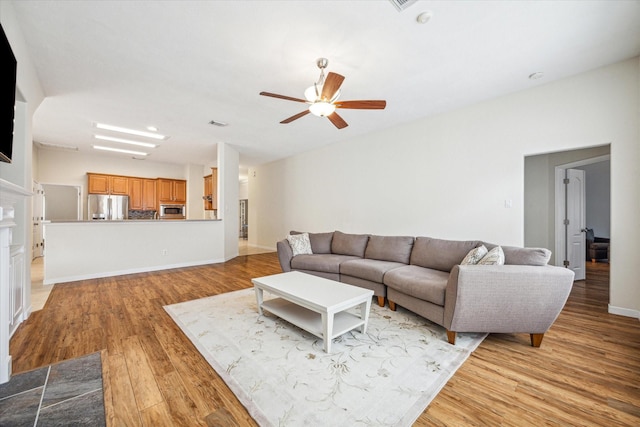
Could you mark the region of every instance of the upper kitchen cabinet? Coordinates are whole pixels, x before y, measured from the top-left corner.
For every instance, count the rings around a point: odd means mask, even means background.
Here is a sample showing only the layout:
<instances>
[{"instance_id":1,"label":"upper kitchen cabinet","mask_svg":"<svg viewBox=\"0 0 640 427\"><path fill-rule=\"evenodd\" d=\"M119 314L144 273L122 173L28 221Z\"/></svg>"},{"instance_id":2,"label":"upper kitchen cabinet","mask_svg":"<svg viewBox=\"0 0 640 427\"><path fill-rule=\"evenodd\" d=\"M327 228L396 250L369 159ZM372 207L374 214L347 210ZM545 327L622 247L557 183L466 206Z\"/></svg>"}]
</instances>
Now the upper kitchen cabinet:
<instances>
[{"instance_id":1,"label":"upper kitchen cabinet","mask_svg":"<svg viewBox=\"0 0 640 427\"><path fill-rule=\"evenodd\" d=\"M141 210L145 211L156 210L156 179L134 178L129 178L129 209L134 210Z\"/></svg>"},{"instance_id":2,"label":"upper kitchen cabinet","mask_svg":"<svg viewBox=\"0 0 640 427\"><path fill-rule=\"evenodd\" d=\"M212 174L204 177L204 210L216 210L217 208L217 168L212 168Z\"/></svg>"},{"instance_id":3,"label":"upper kitchen cabinet","mask_svg":"<svg viewBox=\"0 0 640 427\"><path fill-rule=\"evenodd\" d=\"M129 178L124 176L118 176L92 173L88 173L88 194L104 194L125 195L129 195Z\"/></svg>"},{"instance_id":4,"label":"upper kitchen cabinet","mask_svg":"<svg viewBox=\"0 0 640 427\"><path fill-rule=\"evenodd\" d=\"M158 178L157 182L158 204L169 203L173 204L177 203L181 204L186 203L186 180L179 180Z\"/></svg>"}]
</instances>

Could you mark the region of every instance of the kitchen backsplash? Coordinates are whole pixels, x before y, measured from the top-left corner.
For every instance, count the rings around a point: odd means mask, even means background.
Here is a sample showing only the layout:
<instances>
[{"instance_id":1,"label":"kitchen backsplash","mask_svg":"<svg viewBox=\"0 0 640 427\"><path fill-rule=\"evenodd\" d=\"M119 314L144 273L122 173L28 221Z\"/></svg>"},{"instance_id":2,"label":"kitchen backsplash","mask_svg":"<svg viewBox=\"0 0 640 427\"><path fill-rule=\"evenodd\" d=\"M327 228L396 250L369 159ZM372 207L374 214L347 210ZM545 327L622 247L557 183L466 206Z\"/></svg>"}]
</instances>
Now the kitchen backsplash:
<instances>
[{"instance_id":1,"label":"kitchen backsplash","mask_svg":"<svg viewBox=\"0 0 640 427\"><path fill-rule=\"evenodd\" d=\"M156 211L151 211L145 210L147 211L139 210L129 210L128 213L129 219L136 220L150 219L149 220L155 219L156 213Z\"/></svg>"}]
</instances>

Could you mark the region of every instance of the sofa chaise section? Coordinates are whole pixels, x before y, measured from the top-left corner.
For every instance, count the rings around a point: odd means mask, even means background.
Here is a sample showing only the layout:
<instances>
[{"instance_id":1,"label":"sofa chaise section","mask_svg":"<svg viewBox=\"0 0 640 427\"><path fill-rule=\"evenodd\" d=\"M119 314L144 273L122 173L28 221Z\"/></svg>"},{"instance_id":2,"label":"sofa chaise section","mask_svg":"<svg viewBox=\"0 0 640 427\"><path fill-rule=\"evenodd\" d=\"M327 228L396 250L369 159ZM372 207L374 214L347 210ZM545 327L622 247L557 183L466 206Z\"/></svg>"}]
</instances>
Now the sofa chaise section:
<instances>
[{"instance_id":1,"label":"sofa chaise section","mask_svg":"<svg viewBox=\"0 0 640 427\"><path fill-rule=\"evenodd\" d=\"M444 315L442 326L446 328L449 342L454 344L456 332L530 333L532 347L539 347L544 334L556 320L567 300L573 284L574 274L570 269L546 265L542 266L522 265L456 265L452 270L446 289Z\"/></svg>"},{"instance_id":2,"label":"sofa chaise section","mask_svg":"<svg viewBox=\"0 0 640 427\"><path fill-rule=\"evenodd\" d=\"M490 250L497 246L492 243L443 241L420 242L417 237L415 247L418 251L412 261L429 270L445 273L438 278L418 276L426 274L414 266L410 266L390 272L386 277L387 293L390 308L395 311L396 303L444 327L447 331L448 341L454 345L457 332L520 333L529 333L532 346L539 347L545 332L551 327L564 306L573 285L574 273L569 269L547 265L551 253L547 249L537 248L502 247L505 265L459 265L463 257L464 247L483 245ZM429 261L434 254L430 251L436 249L440 254L438 259ZM409 275L411 267L420 273ZM452 265L450 261L456 257L462 257ZM447 253L453 257L448 259L442 253Z\"/></svg>"}]
</instances>

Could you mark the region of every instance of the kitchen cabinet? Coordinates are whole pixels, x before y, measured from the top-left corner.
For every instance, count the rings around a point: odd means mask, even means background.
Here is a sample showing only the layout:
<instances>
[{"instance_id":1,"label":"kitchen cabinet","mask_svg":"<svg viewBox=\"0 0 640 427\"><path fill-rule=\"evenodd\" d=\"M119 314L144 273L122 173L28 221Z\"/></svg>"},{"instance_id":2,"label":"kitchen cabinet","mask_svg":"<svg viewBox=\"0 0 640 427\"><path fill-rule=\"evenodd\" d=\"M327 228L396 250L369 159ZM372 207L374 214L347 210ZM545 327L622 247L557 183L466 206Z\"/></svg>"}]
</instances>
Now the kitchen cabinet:
<instances>
[{"instance_id":1,"label":"kitchen cabinet","mask_svg":"<svg viewBox=\"0 0 640 427\"><path fill-rule=\"evenodd\" d=\"M217 168L212 168L212 174L204 177L204 210L217 210Z\"/></svg>"},{"instance_id":2,"label":"kitchen cabinet","mask_svg":"<svg viewBox=\"0 0 640 427\"><path fill-rule=\"evenodd\" d=\"M129 177L102 174L88 173L88 194L102 194L125 195L129 195Z\"/></svg>"},{"instance_id":3,"label":"kitchen cabinet","mask_svg":"<svg viewBox=\"0 0 640 427\"><path fill-rule=\"evenodd\" d=\"M168 203L175 204L182 204L186 203L186 180L179 180L159 178L157 182L158 204Z\"/></svg>"},{"instance_id":4,"label":"kitchen cabinet","mask_svg":"<svg viewBox=\"0 0 640 427\"><path fill-rule=\"evenodd\" d=\"M145 211L156 210L156 179L136 178L129 178L129 209L134 210L141 210Z\"/></svg>"}]
</instances>

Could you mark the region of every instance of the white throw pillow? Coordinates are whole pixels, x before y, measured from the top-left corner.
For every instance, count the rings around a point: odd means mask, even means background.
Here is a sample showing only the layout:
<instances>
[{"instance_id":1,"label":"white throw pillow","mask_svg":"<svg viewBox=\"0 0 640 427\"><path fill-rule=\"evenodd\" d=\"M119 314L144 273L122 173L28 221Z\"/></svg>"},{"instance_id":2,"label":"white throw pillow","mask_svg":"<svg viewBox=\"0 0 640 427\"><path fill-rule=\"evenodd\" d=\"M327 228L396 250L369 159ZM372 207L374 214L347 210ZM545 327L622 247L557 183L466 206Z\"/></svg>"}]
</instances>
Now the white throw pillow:
<instances>
[{"instance_id":1,"label":"white throw pillow","mask_svg":"<svg viewBox=\"0 0 640 427\"><path fill-rule=\"evenodd\" d=\"M480 246L473 249L468 253L462 261L460 265L474 265L478 263L488 252L487 248L483 245Z\"/></svg>"},{"instance_id":2,"label":"white throw pillow","mask_svg":"<svg viewBox=\"0 0 640 427\"><path fill-rule=\"evenodd\" d=\"M288 235L287 239L291 247L293 252L293 256L304 254L312 254L311 244L308 233L300 233L302 234Z\"/></svg>"},{"instance_id":3,"label":"white throw pillow","mask_svg":"<svg viewBox=\"0 0 640 427\"><path fill-rule=\"evenodd\" d=\"M504 253L500 245L490 250L478 263L478 265L504 265L505 259Z\"/></svg>"}]
</instances>

